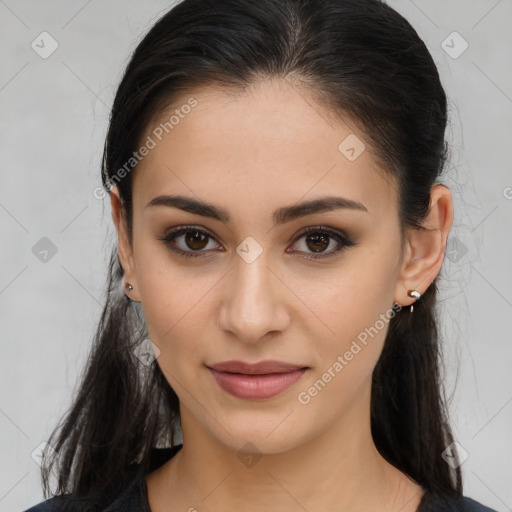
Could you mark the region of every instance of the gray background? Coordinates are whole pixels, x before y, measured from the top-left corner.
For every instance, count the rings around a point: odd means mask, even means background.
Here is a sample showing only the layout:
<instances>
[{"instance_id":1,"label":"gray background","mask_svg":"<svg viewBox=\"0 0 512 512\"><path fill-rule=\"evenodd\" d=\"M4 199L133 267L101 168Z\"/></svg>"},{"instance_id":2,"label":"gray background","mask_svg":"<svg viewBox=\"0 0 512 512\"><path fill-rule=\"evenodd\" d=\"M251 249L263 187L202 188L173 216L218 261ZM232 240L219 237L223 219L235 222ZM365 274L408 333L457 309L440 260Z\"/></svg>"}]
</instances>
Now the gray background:
<instances>
[{"instance_id":1,"label":"gray background","mask_svg":"<svg viewBox=\"0 0 512 512\"><path fill-rule=\"evenodd\" d=\"M92 192L100 183L100 160L111 101L132 49L155 20L173 4L162 0L133 1L0 1L0 38L3 51L0 69L1 148L0 169L0 318L1 340L0 397L0 511L22 510L42 500L39 467L31 455L49 434L68 407L100 313L108 250L115 240L108 199L97 199ZM446 385L455 437L469 456L462 465L466 494L500 511L512 510L512 371L512 312L512 220L511 123L512 117L511 48L512 1L508 0L390 0L390 4L408 19L431 50L450 100L449 140L453 151L443 180L451 189L455 200L455 219L441 280L442 333L446 364ZM43 60L30 45L46 30L60 45L52 55ZM46 236L58 250L43 261L35 249ZM457 31L470 46L456 58L464 43L452 32ZM452 57L442 47L451 46Z\"/></svg>"}]
</instances>

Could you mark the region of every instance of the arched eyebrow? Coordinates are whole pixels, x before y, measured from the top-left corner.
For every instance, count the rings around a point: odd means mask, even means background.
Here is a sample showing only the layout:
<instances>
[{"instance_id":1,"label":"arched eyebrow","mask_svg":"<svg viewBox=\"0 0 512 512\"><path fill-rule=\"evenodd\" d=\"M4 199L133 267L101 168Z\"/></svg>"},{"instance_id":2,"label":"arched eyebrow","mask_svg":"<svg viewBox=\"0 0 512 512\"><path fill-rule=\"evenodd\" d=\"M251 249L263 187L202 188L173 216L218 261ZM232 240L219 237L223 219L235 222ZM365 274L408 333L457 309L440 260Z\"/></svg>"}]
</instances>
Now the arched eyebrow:
<instances>
[{"instance_id":1,"label":"arched eyebrow","mask_svg":"<svg viewBox=\"0 0 512 512\"><path fill-rule=\"evenodd\" d=\"M347 198L335 196L324 196L312 200L292 205L279 208L273 212L273 219L274 225L278 225L283 224L304 216L340 209L346 209L362 211L369 213L367 208L360 202ZM224 209L215 205L206 203L194 198L181 195L160 195L149 201L145 208L159 206L179 209L190 213L217 220L225 223L229 223L231 219L230 214Z\"/></svg>"}]
</instances>

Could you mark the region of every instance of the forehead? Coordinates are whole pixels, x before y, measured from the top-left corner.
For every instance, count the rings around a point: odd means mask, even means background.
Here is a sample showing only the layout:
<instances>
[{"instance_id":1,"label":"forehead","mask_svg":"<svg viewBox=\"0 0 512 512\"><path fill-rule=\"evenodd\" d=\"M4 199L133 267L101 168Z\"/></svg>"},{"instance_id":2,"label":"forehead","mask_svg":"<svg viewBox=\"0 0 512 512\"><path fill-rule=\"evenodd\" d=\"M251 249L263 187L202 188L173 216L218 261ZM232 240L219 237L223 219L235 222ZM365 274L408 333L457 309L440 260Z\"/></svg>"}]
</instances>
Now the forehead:
<instances>
[{"instance_id":1,"label":"forehead","mask_svg":"<svg viewBox=\"0 0 512 512\"><path fill-rule=\"evenodd\" d=\"M321 195L337 193L365 204L371 214L380 215L396 202L395 184L378 168L364 135L348 121L335 120L303 90L299 90L283 80L268 80L236 94L232 91L216 87L193 90L182 96L151 122L143 138L151 137L155 145L136 167L133 184L134 209L142 208L156 195L168 193L180 193L203 198L219 197L217 203L229 210L231 203L242 202L263 207L272 205L276 207Z\"/></svg>"}]
</instances>

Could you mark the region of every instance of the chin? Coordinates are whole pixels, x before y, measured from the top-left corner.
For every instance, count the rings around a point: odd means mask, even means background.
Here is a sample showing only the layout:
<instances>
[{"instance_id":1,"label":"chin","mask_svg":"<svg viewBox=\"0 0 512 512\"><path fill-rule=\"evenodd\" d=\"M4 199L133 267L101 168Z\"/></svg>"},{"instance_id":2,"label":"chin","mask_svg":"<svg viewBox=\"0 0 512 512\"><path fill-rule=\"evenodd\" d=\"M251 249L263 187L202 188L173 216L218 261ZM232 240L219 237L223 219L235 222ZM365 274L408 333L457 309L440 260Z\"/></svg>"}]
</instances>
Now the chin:
<instances>
[{"instance_id":1,"label":"chin","mask_svg":"<svg viewBox=\"0 0 512 512\"><path fill-rule=\"evenodd\" d=\"M269 429L268 422L258 424L256 420L249 424L244 428L239 423L234 425L223 423L227 431L221 428L216 428L212 433L220 443L237 453L237 456L244 453L256 455L261 454L276 454L283 453L302 445L308 438L306 431L302 434L298 429L290 429L291 424L285 428L283 424L279 425L282 420L283 416L279 419L275 419Z\"/></svg>"}]
</instances>

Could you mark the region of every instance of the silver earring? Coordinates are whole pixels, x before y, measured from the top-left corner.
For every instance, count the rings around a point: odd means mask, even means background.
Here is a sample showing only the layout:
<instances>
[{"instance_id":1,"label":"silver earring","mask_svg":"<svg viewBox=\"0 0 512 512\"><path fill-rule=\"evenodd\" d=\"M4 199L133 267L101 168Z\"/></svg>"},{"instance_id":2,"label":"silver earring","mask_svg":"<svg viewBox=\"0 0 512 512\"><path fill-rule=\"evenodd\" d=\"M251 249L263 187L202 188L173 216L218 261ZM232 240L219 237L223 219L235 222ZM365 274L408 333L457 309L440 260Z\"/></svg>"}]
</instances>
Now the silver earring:
<instances>
[{"instance_id":1,"label":"silver earring","mask_svg":"<svg viewBox=\"0 0 512 512\"><path fill-rule=\"evenodd\" d=\"M128 291L132 291L133 290L133 286L129 283L126 283L125 285L125 289Z\"/></svg>"},{"instance_id":2,"label":"silver earring","mask_svg":"<svg viewBox=\"0 0 512 512\"><path fill-rule=\"evenodd\" d=\"M414 298L417 300L421 297L421 293L417 290L408 290L407 295L412 298ZM410 313L413 313L414 307L414 306L412 303L410 306Z\"/></svg>"}]
</instances>

